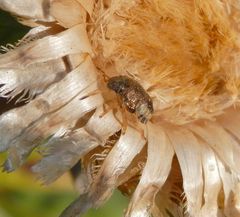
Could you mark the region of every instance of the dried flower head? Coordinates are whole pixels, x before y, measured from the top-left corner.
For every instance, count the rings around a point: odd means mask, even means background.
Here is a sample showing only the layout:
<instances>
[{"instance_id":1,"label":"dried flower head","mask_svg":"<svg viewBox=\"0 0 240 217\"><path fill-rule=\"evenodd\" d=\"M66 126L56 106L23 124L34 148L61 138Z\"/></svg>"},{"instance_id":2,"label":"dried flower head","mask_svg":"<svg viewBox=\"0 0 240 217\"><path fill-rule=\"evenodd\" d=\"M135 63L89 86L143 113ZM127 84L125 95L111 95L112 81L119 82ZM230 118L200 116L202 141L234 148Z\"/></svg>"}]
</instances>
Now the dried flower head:
<instances>
[{"instance_id":1,"label":"dried flower head","mask_svg":"<svg viewBox=\"0 0 240 217\"><path fill-rule=\"evenodd\" d=\"M240 211L240 112L238 107L240 86L239 69L240 46L239 42L240 24L240 2L235 0L62 0L1 0L0 7L17 16L20 22L33 28L16 46L0 56L0 96L11 99L18 95L18 101L27 100L27 104L4 113L0 117L0 132L1 142L0 151L8 151L8 156L3 169L10 172L22 165L31 152L40 148L43 158L32 169L46 185L55 180L81 160L82 166L82 174L81 195L62 213L60 217L72 217L80 215L90 208L102 205L111 195L114 189L118 188L124 193L132 197L125 217L169 216L216 217L240 217ZM128 112L117 95L107 87L107 79L121 75L129 77L138 83L150 97L155 111L145 125L135 115Z\"/></svg>"}]
</instances>

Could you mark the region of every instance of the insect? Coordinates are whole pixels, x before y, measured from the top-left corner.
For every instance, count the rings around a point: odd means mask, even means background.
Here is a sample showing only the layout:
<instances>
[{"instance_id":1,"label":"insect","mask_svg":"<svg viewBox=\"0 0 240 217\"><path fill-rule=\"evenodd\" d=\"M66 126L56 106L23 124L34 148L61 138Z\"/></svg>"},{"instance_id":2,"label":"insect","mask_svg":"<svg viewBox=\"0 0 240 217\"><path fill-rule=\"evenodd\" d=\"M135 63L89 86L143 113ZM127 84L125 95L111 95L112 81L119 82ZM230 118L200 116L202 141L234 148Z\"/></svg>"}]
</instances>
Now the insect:
<instances>
[{"instance_id":1,"label":"insect","mask_svg":"<svg viewBox=\"0 0 240 217\"><path fill-rule=\"evenodd\" d=\"M148 94L138 82L126 76L116 76L109 79L107 84L108 88L116 92L122 99L127 109L130 113L135 113L140 121L141 122L145 124L146 124L151 117L152 114L154 110L153 107L152 99L151 98Z\"/></svg>"}]
</instances>

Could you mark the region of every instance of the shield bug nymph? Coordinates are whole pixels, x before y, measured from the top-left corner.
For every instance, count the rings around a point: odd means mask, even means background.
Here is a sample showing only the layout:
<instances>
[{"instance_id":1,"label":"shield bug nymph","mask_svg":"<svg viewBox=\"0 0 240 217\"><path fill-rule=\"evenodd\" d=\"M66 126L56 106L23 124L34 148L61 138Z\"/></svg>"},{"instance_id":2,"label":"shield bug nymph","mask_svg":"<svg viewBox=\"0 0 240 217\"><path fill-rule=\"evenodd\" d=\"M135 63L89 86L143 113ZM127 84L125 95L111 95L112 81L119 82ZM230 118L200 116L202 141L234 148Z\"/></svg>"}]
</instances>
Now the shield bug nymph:
<instances>
[{"instance_id":1,"label":"shield bug nymph","mask_svg":"<svg viewBox=\"0 0 240 217\"><path fill-rule=\"evenodd\" d=\"M153 112L154 111L153 106L152 100L150 96L148 94L138 82L126 76L116 76L109 79L107 84L108 88L113 90L114 91L122 98L123 102L125 105L127 110L132 113L135 113L140 121L145 124L146 124L149 119L150 119Z\"/></svg>"}]
</instances>

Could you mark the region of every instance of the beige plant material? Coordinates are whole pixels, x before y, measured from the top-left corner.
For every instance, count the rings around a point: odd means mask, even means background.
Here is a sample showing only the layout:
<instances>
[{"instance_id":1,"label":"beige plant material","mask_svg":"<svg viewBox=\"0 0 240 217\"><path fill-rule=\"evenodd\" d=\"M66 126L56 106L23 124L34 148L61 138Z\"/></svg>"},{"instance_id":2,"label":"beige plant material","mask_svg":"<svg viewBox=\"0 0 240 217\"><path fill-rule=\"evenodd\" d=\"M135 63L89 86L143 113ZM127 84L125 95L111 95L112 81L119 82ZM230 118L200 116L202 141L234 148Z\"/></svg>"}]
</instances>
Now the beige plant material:
<instances>
[{"instance_id":1,"label":"beige plant material","mask_svg":"<svg viewBox=\"0 0 240 217\"><path fill-rule=\"evenodd\" d=\"M125 213L126 217L170 216L213 217L240 217L240 196L239 191L240 168L240 112L238 107L240 86L239 70L240 66L240 49L239 45L240 21L240 2L235 0L61 0L11 1L1 0L0 8L14 14L22 23L33 27L25 37L11 49L3 47L5 53L0 56L0 96L12 100L18 95L18 101L27 100L27 104L3 113L0 117L0 125L1 151L8 151L8 156L3 169L10 172L22 165L31 152L39 148L44 158L32 168L43 182L47 184L55 180L74 165L80 159L82 163L81 195L62 213L60 217L72 217L80 215L92 207L97 208L110 198L115 187L132 197L129 207ZM117 95L106 86L109 78L118 75L125 75L137 81L152 98L154 110L152 117L147 124L142 124L135 115L128 112Z\"/></svg>"}]
</instances>

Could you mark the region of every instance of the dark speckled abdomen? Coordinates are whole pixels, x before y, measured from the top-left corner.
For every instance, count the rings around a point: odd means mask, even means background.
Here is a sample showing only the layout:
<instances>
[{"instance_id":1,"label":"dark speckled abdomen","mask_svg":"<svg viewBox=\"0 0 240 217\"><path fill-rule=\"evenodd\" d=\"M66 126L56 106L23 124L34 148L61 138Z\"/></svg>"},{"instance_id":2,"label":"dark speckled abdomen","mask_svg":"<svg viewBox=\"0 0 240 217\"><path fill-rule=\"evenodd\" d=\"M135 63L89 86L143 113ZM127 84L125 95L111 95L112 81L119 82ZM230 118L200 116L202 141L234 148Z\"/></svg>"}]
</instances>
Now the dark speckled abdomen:
<instances>
[{"instance_id":1,"label":"dark speckled abdomen","mask_svg":"<svg viewBox=\"0 0 240 217\"><path fill-rule=\"evenodd\" d=\"M119 95L120 95L128 111L136 114L138 118L142 123L146 124L149 119L150 119L152 114L154 110L153 108L153 104L151 98L138 82L126 76L118 76L110 78L107 84L108 88L113 90Z\"/></svg>"}]
</instances>

